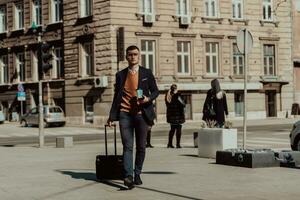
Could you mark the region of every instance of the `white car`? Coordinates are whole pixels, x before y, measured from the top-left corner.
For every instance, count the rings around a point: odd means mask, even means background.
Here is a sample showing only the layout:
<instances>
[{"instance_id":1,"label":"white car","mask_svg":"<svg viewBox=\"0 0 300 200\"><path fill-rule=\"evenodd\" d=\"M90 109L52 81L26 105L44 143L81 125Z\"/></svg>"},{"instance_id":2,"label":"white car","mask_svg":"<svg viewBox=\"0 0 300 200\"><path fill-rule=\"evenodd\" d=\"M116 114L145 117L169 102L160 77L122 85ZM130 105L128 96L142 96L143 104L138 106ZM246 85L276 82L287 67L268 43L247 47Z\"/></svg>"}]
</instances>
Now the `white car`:
<instances>
[{"instance_id":1,"label":"white car","mask_svg":"<svg viewBox=\"0 0 300 200\"><path fill-rule=\"evenodd\" d=\"M62 109L58 106L44 106L44 127L48 127L50 125L55 125L64 126L65 124L65 115ZM39 125L39 114L38 107L34 107L36 108L32 108L29 112L22 116L20 121L21 125L25 127L29 125Z\"/></svg>"},{"instance_id":2,"label":"white car","mask_svg":"<svg viewBox=\"0 0 300 200\"><path fill-rule=\"evenodd\" d=\"M4 123L5 119L5 118L4 114L2 110L0 110L0 124Z\"/></svg>"}]
</instances>

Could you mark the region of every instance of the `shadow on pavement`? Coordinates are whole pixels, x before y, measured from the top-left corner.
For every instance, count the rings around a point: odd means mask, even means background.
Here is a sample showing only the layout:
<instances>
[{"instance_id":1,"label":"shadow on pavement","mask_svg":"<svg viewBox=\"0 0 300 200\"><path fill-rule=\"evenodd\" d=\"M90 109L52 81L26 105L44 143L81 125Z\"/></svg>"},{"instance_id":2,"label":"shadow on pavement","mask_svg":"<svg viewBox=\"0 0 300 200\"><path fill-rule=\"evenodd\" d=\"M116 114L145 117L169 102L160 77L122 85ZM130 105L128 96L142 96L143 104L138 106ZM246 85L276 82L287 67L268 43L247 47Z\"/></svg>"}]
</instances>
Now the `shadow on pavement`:
<instances>
[{"instance_id":1,"label":"shadow on pavement","mask_svg":"<svg viewBox=\"0 0 300 200\"><path fill-rule=\"evenodd\" d=\"M181 154L180 156L194 157L200 158L197 156L199 155L194 154Z\"/></svg>"},{"instance_id":2,"label":"shadow on pavement","mask_svg":"<svg viewBox=\"0 0 300 200\"><path fill-rule=\"evenodd\" d=\"M115 182L116 181L106 180L99 180L96 178L96 174L93 172L79 172L83 170L73 170L75 171L67 170L57 170L55 171L62 173L60 174L68 175L75 179L83 179L85 180L97 182L114 187L120 190L127 190L127 187L124 186L119 183Z\"/></svg>"},{"instance_id":3,"label":"shadow on pavement","mask_svg":"<svg viewBox=\"0 0 300 200\"><path fill-rule=\"evenodd\" d=\"M156 174L160 175L165 174L177 174L175 172L161 171L145 171L147 172L142 172L142 174Z\"/></svg>"},{"instance_id":4,"label":"shadow on pavement","mask_svg":"<svg viewBox=\"0 0 300 200\"><path fill-rule=\"evenodd\" d=\"M81 172L76 170L72 171L68 170L56 170L56 171L61 173L65 175L68 175L75 179L82 179L90 181L97 181L95 173L91 172Z\"/></svg>"},{"instance_id":5,"label":"shadow on pavement","mask_svg":"<svg viewBox=\"0 0 300 200\"><path fill-rule=\"evenodd\" d=\"M9 145L0 145L3 147L15 147L15 145L7 144Z\"/></svg>"}]
</instances>

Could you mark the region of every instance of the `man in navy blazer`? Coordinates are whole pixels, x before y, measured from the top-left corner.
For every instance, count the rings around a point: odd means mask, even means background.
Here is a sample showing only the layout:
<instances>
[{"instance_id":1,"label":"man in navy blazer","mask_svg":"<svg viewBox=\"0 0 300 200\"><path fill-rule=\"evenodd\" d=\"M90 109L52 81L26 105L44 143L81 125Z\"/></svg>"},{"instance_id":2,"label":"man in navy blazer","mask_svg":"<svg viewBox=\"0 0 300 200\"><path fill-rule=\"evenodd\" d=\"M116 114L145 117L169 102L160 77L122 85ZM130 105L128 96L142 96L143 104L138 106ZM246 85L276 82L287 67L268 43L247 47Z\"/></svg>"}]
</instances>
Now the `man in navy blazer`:
<instances>
[{"instance_id":1,"label":"man in navy blazer","mask_svg":"<svg viewBox=\"0 0 300 200\"><path fill-rule=\"evenodd\" d=\"M119 121L121 135L123 147L124 171L124 183L130 190L136 185L141 185L142 181L140 177L145 156L146 142L146 138L148 127L154 125L155 113L153 105L153 100L155 100L159 94L156 82L151 70L143 67L139 66L140 52L138 46L129 46L126 50L126 58L128 62L128 67L116 73L115 92L107 124L111 126L113 121ZM136 151L135 166L133 170L133 146L134 134L135 132L136 146Z\"/></svg>"}]
</instances>

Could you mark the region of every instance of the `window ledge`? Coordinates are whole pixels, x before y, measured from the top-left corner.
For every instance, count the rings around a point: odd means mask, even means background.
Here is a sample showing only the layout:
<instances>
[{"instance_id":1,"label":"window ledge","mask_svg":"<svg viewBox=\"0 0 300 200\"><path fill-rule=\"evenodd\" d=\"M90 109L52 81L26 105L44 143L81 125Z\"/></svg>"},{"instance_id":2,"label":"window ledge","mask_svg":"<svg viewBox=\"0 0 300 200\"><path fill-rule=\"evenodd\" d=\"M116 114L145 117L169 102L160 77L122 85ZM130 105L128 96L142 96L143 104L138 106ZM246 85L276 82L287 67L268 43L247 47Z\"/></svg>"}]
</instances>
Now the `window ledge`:
<instances>
[{"instance_id":1,"label":"window ledge","mask_svg":"<svg viewBox=\"0 0 300 200\"><path fill-rule=\"evenodd\" d=\"M181 17L185 17L183 16L177 15L173 15L172 17L174 21L175 22L179 22ZM191 23L195 23L194 22L196 18L196 16L187 15L190 17L191 21Z\"/></svg>"},{"instance_id":2,"label":"window ledge","mask_svg":"<svg viewBox=\"0 0 300 200\"><path fill-rule=\"evenodd\" d=\"M25 30L25 28L20 29L10 30L7 34L8 37L19 35L24 34Z\"/></svg>"},{"instance_id":3,"label":"window ledge","mask_svg":"<svg viewBox=\"0 0 300 200\"><path fill-rule=\"evenodd\" d=\"M11 86L13 84L7 83L0 83L0 87L3 86Z\"/></svg>"},{"instance_id":4,"label":"window ledge","mask_svg":"<svg viewBox=\"0 0 300 200\"><path fill-rule=\"evenodd\" d=\"M54 22L47 24L47 29L52 29L50 30L59 29L63 28L63 21L57 21L59 22Z\"/></svg>"},{"instance_id":5,"label":"window ledge","mask_svg":"<svg viewBox=\"0 0 300 200\"><path fill-rule=\"evenodd\" d=\"M233 80L234 79L244 79L244 75L243 74L241 75L230 75L229 78Z\"/></svg>"},{"instance_id":6,"label":"window ledge","mask_svg":"<svg viewBox=\"0 0 300 200\"><path fill-rule=\"evenodd\" d=\"M81 76L79 77L77 77L75 84L76 85L81 85L85 83L89 84L93 84L95 76L83 76L83 77Z\"/></svg>"},{"instance_id":7,"label":"window ledge","mask_svg":"<svg viewBox=\"0 0 300 200\"><path fill-rule=\"evenodd\" d=\"M138 20L143 20L143 19L145 15L144 13L135 13L136 16ZM157 14L152 13L152 15L156 16L155 17L155 21L159 21L160 16L161 15ZM151 14L150 12L149 15L151 15Z\"/></svg>"},{"instance_id":8,"label":"window ledge","mask_svg":"<svg viewBox=\"0 0 300 200\"><path fill-rule=\"evenodd\" d=\"M277 80L280 78L278 76L274 75L263 75L259 77L263 80Z\"/></svg>"},{"instance_id":9,"label":"window ledge","mask_svg":"<svg viewBox=\"0 0 300 200\"><path fill-rule=\"evenodd\" d=\"M147 13L149 14L141 13L135 13L135 14L137 18L137 20L142 20L143 22L143 26L148 27L152 27L153 24L157 21L159 21L160 15L153 13ZM149 17L149 15L152 16L150 19L147 19L146 16Z\"/></svg>"},{"instance_id":10,"label":"window ledge","mask_svg":"<svg viewBox=\"0 0 300 200\"><path fill-rule=\"evenodd\" d=\"M211 75L205 74L207 75L202 75L202 78L205 79L224 79L224 76L218 75Z\"/></svg>"},{"instance_id":11,"label":"window ledge","mask_svg":"<svg viewBox=\"0 0 300 200\"><path fill-rule=\"evenodd\" d=\"M228 20L231 25L233 25L235 23L245 23L243 24L247 25L249 24L249 20L245 19L237 19L232 18L228 19Z\"/></svg>"},{"instance_id":12,"label":"window ledge","mask_svg":"<svg viewBox=\"0 0 300 200\"><path fill-rule=\"evenodd\" d=\"M47 82L61 82L66 80L59 78L52 78L48 80L44 80Z\"/></svg>"},{"instance_id":13,"label":"window ledge","mask_svg":"<svg viewBox=\"0 0 300 200\"><path fill-rule=\"evenodd\" d=\"M95 76L81 76L77 78L77 80L81 81L94 79Z\"/></svg>"},{"instance_id":14,"label":"window ledge","mask_svg":"<svg viewBox=\"0 0 300 200\"><path fill-rule=\"evenodd\" d=\"M182 80L191 80L195 81L197 78L198 77L194 75L184 74L176 74L178 75L174 75L173 78L175 81Z\"/></svg>"},{"instance_id":15,"label":"window ledge","mask_svg":"<svg viewBox=\"0 0 300 200\"><path fill-rule=\"evenodd\" d=\"M224 19L225 18L211 17L201 17L202 22L205 23L208 21L216 21L220 24L222 24L222 22Z\"/></svg>"},{"instance_id":16,"label":"window ledge","mask_svg":"<svg viewBox=\"0 0 300 200\"><path fill-rule=\"evenodd\" d=\"M272 24L276 26L274 27L278 27L279 23L279 21L273 21L263 20L258 21L260 22L261 26L264 26L266 24Z\"/></svg>"},{"instance_id":17,"label":"window ledge","mask_svg":"<svg viewBox=\"0 0 300 200\"><path fill-rule=\"evenodd\" d=\"M75 24L75 25L79 25L87 23L89 23L93 22L93 20L94 16L92 15L89 16L81 17L79 15Z\"/></svg>"},{"instance_id":18,"label":"window ledge","mask_svg":"<svg viewBox=\"0 0 300 200\"><path fill-rule=\"evenodd\" d=\"M33 30L35 30L31 27L32 26L28 27L27 31L28 29L27 33L33 34L42 32L43 30L43 26L41 25L37 25L36 31L34 33Z\"/></svg>"},{"instance_id":19,"label":"window ledge","mask_svg":"<svg viewBox=\"0 0 300 200\"><path fill-rule=\"evenodd\" d=\"M14 29L9 32L24 32L25 30L25 28L20 28L22 29Z\"/></svg>"}]
</instances>

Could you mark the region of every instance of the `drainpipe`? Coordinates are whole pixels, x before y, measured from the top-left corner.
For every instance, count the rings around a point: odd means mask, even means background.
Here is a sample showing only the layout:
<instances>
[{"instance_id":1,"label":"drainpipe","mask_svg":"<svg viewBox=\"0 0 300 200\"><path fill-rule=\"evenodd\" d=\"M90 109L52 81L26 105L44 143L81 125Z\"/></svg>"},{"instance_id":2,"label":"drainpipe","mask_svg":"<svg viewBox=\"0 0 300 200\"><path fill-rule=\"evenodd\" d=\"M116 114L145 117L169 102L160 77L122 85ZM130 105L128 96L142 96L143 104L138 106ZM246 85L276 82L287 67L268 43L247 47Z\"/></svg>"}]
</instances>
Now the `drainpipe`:
<instances>
[{"instance_id":1,"label":"drainpipe","mask_svg":"<svg viewBox=\"0 0 300 200\"><path fill-rule=\"evenodd\" d=\"M294 36L293 38L294 30L294 12L295 6L293 0L290 1L291 8L290 10L291 24L292 28L291 31L291 61L293 77L293 103L297 102L296 101L296 94L295 96L296 88L296 79L295 75L296 76L294 72L294 65L293 61L294 53Z\"/></svg>"}]
</instances>

